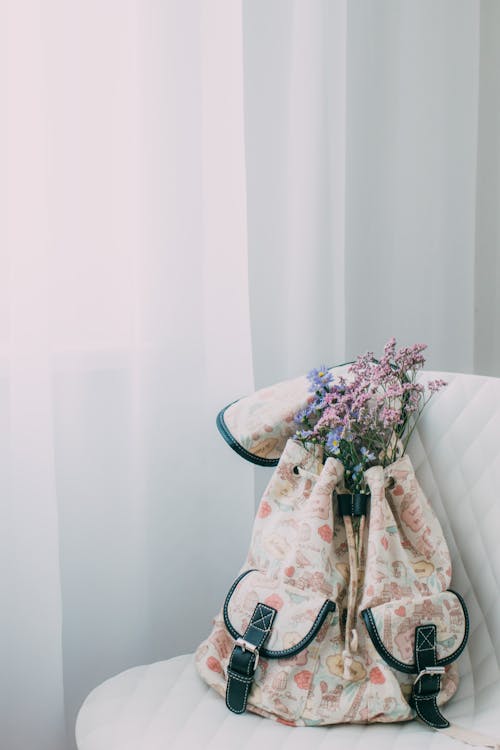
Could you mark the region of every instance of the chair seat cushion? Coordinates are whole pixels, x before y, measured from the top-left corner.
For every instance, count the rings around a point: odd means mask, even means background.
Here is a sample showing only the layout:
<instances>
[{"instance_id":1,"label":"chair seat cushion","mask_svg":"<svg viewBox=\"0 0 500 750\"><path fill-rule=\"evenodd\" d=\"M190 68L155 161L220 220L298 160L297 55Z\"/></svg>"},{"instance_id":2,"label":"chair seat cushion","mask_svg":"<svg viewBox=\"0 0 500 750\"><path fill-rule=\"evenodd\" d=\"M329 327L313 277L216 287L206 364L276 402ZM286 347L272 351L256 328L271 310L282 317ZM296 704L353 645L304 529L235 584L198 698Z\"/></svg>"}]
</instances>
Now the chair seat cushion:
<instances>
[{"instance_id":1,"label":"chair seat cushion","mask_svg":"<svg viewBox=\"0 0 500 750\"><path fill-rule=\"evenodd\" d=\"M459 749L459 743L414 721L389 725L341 725L312 728L289 727L250 713L235 715L228 711L223 700L202 681L196 671L192 655L183 655L172 659L130 669L108 680L92 691L83 704L77 720L76 735L79 750L185 750L208 747L212 750L231 750L235 748L305 750L312 748L351 747L389 750L398 747L419 750L423 747ZM454 699L446 706L447 717L469 728L494 734L499 728L498 708L500 697L500 683L481 688L473 683L470 665L465 661L460 688Z\"/></svg>"},{"instance_id":2,"label":"chair seat cushion","mask_svg":"<svg viewBox=\"0 0 500 750\"><path fill-rule=\"evenodd\" d=\"M447 719L484 734L500 735L500 468L500 378L427 371L426 379L444 378L450 383L428 406L408 448L420 483L439 517L449 546L453 565L452 588L463 595L470 615L470 633L467 647L457 662L461 678L458 691L442 711ZM86 699L79 714L76 733L79 750L189 750L193 748L231 749L235 748L304 750L312 748L349 747L389 750L393 747L416 748L460 748L461 744L414 721L395 724L366 725L337 725L330 727L289 727L249 713L236 715L228 711L223 700L202 681L195 668L192 654L128 670L97 687Z\"/></svg>"}]
</instances>

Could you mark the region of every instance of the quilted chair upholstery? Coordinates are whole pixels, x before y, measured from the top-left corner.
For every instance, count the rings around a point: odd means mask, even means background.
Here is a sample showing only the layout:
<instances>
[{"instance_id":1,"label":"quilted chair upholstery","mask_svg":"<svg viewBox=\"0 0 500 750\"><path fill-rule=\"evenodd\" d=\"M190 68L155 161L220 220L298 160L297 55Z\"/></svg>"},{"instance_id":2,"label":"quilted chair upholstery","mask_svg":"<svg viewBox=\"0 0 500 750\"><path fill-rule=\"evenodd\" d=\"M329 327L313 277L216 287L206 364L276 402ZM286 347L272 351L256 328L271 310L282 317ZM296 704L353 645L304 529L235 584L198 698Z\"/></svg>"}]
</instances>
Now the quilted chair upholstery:
<instances>
[{"instance_id":1,"label":"quilted chair upholstery","mask_svg":"<svg viewBox=\"0 0 500 750\"><path fill-rule=\"evenodd\" d=\"M458 661L461 678L458 693L442 708L446 718L463 726L487 734L500 735L500 378L426 371L420 375L422 379L445 378L450 385L433 398L412 437L409 450L419 481L434 507L443 527L453 560L452 588L462 593L468 606L471 624L468 646ZM79 750L183 750L193 748L286 748L290 750L337 747L380 748L458 748L466 746L415 721L385 725L340 725L322 728L292 728L249 713L239 716L230 713L221 699L201 681L195 670L192 654L130 669L112 678L93 690L82 706L77 720L76 735Z\"/></svg>"}]
</instances>

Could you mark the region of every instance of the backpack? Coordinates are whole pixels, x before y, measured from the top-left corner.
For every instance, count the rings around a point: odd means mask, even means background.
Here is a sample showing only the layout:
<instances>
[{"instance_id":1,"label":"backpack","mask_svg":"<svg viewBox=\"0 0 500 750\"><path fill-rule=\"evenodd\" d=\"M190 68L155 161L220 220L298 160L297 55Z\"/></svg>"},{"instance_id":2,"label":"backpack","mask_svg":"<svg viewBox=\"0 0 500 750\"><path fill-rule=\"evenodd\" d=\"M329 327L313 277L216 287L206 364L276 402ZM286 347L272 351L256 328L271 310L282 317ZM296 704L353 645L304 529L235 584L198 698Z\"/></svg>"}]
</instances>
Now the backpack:
<instances>
[{"instance_id":1,"label":"backpack","mask_svg":"<svg viewBox=\"0 0 500 750\"><path fill-rule=\"evenodd\" d=\"M499 747L494 740L450 724L440 710L457 690L459 677L456 661L466 646L469 630L468 612L461 594L450 589L451 559L442 528L416 477L410 457L405 453L388 466L372 466L364 474L370 494L350 494L344 489L344 465L331 455L324 460L322 445L305 446L291 436L295 426L290 418L307 398L306 378L280 384L227 407L218 417L219 430L237 452L255 462L274 461L275 468L258 507L247 556L213 622L212 631L196 650L195 661L200 676L224 698L229 711L239 714L247 710L293 727L350 723L401 722L417 717L424 723L471 744ZM240 436L238 441L229 430L225 415L232 406L232 427Z\"/></svg>"}]
</instances>

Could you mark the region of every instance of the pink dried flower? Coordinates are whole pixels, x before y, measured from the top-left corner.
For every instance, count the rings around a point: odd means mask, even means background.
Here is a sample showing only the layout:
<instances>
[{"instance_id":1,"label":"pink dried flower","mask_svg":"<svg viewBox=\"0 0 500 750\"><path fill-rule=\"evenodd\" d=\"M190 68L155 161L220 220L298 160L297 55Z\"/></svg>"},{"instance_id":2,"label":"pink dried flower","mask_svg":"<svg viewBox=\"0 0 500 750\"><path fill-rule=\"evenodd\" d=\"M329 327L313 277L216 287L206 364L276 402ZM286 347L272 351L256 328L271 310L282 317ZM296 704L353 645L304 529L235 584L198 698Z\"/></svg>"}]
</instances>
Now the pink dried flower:
<instances>
[{"instance_id":1,"label":"pink dried flower","mask_svg":"<svg viewBox=\"0 0 500 750\"><path fill-rule=\"evenodd\" d=\"M395 337L391 337L385 345L384 348L384 358L386 357L389 359L393 359L395 355L395 351L396 341Z\"/></svg>"},{"instance_id":2,"label":"pink dried flower","mask_svg":"<svg viewBox=\"0 0 500 750\"><path fill-rule=\"evenodd\" d=\"M429 381L427 384L428 390L432 393L438 392L440 390L448 384L447 381L445 381L441 379L435 379L437 380Z\"/></svg>"},{"instance_id":3,"label":"pink dried flower","mask_svg":"<svg viewBox=\"0 0 500 750\"><path fill-rule=\"evenodd\" d=\"M421 368L425 362L425 359L421 352L427 348L427 344L415 344L410 347L403 347L396 352L394 359L396 366L403 372L410 370L415 370Z\"/></svg>"},{"instance_id":4,"label":"pink dried flower","mask_svg":"<svg viewBox=\"0 0 500 750\"><path fill-rule=\"evenodd\" d=\"M425 389L424 384L416 382L417 371L423 367L425 344L416 344L396 350L396 340L393 336L384 346L384 353L379 362L375 360L372 352L361 355L350 365L347 378L342 376L331 378L325 374L326 368L321 368L321 386L321 393L317 390L315 403L303 413L301 420L308 429L295 434L297 439L322 444L327 454L334 455L343 462L346 470L346 486L353 491L363 491L364 484L363 471L378 461L385 466L394 459L395 447L398 443L404 452L416 423L426 404L433 394L446 385L445 381L439 380L430 381Z\"/></svg>"},{"instance_id":5,"label":"pink dried flower","mask_svg":"<svg viewBox=\"0 0 500 750\"><path fill-rule=\"evenodd\" d=\"M391 408L383 407L380 413L380 417L385 428L394 427L400 423L401 419L401 412Z\"/></svg>"}]
</instances>

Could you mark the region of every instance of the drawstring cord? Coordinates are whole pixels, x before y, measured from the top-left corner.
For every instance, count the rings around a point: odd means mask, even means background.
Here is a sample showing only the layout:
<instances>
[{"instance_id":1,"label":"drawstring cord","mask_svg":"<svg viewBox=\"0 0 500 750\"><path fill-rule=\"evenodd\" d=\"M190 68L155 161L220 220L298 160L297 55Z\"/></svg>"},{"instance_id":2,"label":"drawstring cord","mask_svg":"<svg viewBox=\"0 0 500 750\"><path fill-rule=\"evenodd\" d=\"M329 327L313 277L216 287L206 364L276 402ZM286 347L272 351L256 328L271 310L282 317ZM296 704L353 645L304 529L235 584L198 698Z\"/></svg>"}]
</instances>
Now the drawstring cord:
<instances>
[{"instance_id":1,"label":"drawstring cord","mask_svg":"<svg viewBox=\"0 0 500 750\"><path fill-rule=\"evenodd\" d=\"M344 679L353 680L352 668L353 662L353 654L357 654L358 646L358 634L355 625L357 610L357 603L359 587L366 562L364 558L365 533L366 525L366 506L356 514L353 503L351 512L342 513L345 528L348 549L349 575L347 609L345 627L345 637L343 654L344 672ZM390 487L394 481L388 474L385 478L385 487ZM356 529L353 521L353 516L357 519Z\"/></svg>"},{"instance_id":2,"label":"drawstring cord","mask_svg":"<svg viewBox=\"0 0 500 750\"><path fill-rule=\"evenodd\" d=\"M352 679L352 669L353 655L358 651L358 635L354 624L356 613L356 606L363 550L365 519L364 515L360 516L359 527L355 531L352 516L346 514L343 518L346 531L349 565L349 579L347 613L345 628L345 638L343 655L344 673L344 680Z\"/></svg>"}]
</instances>

